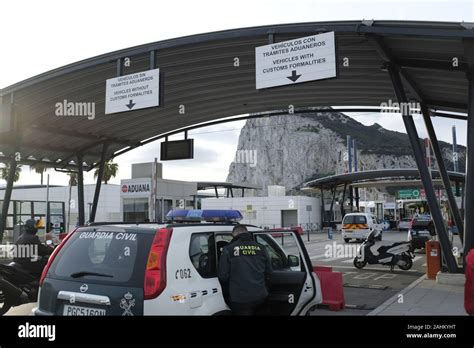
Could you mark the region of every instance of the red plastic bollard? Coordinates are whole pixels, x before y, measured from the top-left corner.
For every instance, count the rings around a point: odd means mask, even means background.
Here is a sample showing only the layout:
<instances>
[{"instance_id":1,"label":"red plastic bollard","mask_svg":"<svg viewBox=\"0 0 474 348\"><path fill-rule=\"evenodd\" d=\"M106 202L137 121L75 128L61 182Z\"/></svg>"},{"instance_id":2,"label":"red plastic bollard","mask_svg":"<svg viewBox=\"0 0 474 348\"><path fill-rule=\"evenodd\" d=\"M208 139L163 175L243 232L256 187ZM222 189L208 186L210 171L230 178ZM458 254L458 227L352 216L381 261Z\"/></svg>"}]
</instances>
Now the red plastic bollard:
<instances>
[{"instance_id":1,"label":"red plastic bollard","mask_svg":"<svg viewBox=\"0 0 474 348\"><path fill-rule=\"evenodd\" d=\"M322 302L324 305L328 305L330 310L336 311L344 309L345 305L343 286L343 280L341 272L334 272L322 271L317 273L318 277L320 281L322 294Z\"/></svg>"},{"instance_id":2,"label":"red plastic bollard","mask_svg":"<svg viewBox=\"0 0 474 348\"><path fill-rule=\"evenodd\" d=\"M474 249L471 249L468 253L465 259L465 274L466 282L465 280L464 299L464 307L466 312L470 315L474 315Z\"/></svg>"},{"instance_id":3,"label":"red plastic bollard","mask_svg":"<svg viewBox=\"0 0 474 348\"><path fill-rule=\"evenodd\" d=\"M326 266L313 266L313 270L315 273L322 272L332 272L332 267Z\"/></svg>"}]
</instances>

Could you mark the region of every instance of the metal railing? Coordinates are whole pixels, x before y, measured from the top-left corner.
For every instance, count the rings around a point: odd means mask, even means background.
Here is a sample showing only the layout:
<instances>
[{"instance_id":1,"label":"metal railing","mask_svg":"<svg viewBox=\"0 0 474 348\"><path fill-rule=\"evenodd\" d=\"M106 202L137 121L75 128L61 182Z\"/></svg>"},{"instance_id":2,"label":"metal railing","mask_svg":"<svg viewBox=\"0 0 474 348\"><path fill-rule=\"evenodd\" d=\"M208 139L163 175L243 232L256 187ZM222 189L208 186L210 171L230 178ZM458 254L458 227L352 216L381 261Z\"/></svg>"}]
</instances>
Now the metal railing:
<instances>
[{"instance_id":1,"label":"metal railing","mask_svg":"<svg viewBox=\"0 0 474 348\"><path fill-rule=\"evenodd\" d=\"M321 236L321 234L327 234L327 230L326 228L322 228L320 224L318 223L304 223L302 224L293 225L287 226L282 226L279 224L264 224L259 226L263 228L264 229L271 229L294 228L301 228L303 232L301 236L303 240L305 240L309 242L311 240L311 236L315 236L317 235Z\"/></svg>"}]
</instances>

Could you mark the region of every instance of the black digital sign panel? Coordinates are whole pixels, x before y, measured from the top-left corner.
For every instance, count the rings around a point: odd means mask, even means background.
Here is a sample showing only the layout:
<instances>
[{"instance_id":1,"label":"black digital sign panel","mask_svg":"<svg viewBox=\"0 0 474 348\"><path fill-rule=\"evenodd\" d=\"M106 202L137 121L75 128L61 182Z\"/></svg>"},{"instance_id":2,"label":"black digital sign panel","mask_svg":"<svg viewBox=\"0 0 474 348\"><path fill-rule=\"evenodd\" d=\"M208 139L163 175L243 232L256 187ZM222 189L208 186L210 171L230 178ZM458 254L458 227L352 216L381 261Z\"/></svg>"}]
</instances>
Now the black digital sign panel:
<instances>
[{"instance_id":1,"label":"black digital sign panel","mask_svg":"<svg viewBox=\"0 0 474 348\"><path fill-rule=\"evenodd\" d=\"M194 146L193 139L184 139L186 140L170 141L166 141L161 143L161 156L160 160L163 161L170 160L193 159L194 151Z\"/></svg>"}]
</instances>

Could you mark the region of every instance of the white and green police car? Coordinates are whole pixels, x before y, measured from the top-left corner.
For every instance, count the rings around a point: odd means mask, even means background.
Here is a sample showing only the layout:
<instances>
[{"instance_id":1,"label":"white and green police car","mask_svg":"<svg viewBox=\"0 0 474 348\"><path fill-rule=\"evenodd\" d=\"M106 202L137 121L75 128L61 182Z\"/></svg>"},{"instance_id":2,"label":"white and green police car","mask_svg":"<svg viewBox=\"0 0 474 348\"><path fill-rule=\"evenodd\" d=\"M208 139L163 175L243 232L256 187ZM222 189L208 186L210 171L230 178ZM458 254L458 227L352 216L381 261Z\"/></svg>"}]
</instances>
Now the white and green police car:
<instances>
[{"instance_id":1,"label":"white and green police car","mask_svg":"<svg viewBox=\"0 0 474 348\"><path fill-rule=\"evenodd\" d=\"M35 315L99 316L104 315L218 315L231 313L217 277L217 271L222 248L232 240L231 230L242 217L238 210L179 210L167 214L172 222L165 224L144 223L92 224L69 233L50 258L41 278L38 306L34 311ZM268 299L262 309L262 314L305 315L313 307L322 302L320 284L300 236L293 231L280 230L276 231L264 230L254 226L246 226L256 241L266 248L271 258L272 268Z\"/></svg>"}]
</instances>

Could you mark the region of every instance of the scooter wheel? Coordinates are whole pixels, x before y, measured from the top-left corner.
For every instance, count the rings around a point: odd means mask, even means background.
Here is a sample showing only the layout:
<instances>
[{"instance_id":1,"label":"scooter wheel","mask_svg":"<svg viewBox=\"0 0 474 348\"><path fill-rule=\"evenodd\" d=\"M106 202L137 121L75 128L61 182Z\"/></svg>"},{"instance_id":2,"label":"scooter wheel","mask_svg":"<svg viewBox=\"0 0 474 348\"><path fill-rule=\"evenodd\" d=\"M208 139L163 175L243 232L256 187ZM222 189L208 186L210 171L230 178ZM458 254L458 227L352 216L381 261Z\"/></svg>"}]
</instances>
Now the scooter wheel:
<instances>
[{"instance_id":1,"label":"scooter wheel","mask_svg":"<svg viewBox=\"0 0 474 348\"><path fill-rule=\"evenodd\" d=\"M412 268L413 264L413 262L410 256L406 255L402 255L402 259L401 261L405 263L403 265L398 263L398 267L403 270L408 270Z\"/></svg>"},{"instance_id":2,"label":"scooter wheel","mask_svg":"<svg viewBox=\"0 0 474 348\"><path fill-rule=\"evenodd\" d=\"M4 315L11 307L11 304L7 300L6 295L2 289L0 289L0 316Z\"/></svg>"},{"instance_id":3,"label":"scooter wheel","mask_svg":"<svg viewBox=\"0 0 474 348\"><path fill-rule=\"evenodd\" d=\"M366 266L367 262L366 261L362 261L357 257L355 257L353 262L354 266L358 269L362 269Z\"/></svg>"}]
</instances>

